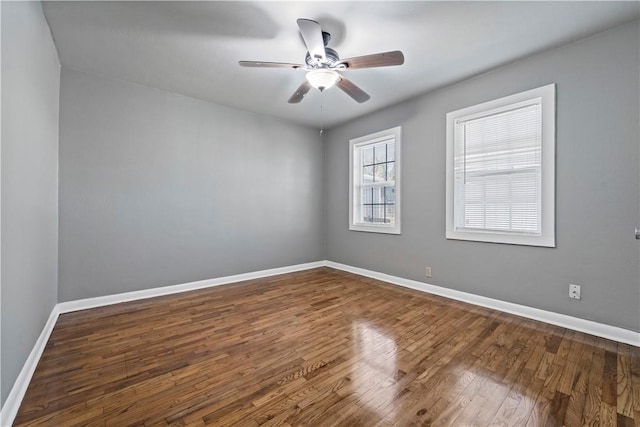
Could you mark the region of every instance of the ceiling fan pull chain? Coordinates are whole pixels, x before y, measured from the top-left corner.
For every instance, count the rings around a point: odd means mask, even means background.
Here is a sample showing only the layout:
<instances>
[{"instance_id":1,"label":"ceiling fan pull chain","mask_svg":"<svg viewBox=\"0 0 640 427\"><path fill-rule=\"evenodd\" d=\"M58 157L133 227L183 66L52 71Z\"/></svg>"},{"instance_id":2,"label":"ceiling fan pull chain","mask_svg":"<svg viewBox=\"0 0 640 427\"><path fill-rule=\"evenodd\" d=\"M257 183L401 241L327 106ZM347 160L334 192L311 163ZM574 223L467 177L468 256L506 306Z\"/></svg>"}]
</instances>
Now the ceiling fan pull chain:
<instances>
[{"instance_id":1,"label":"ceiling fan pull chain","mask_svg":"<svg viewBox=\"0 0 640 427\"><path fill-rule=\"evenodd\" d=\"M320 133L322 136L323 132L323 103L324 91L322 91L320 95L321 102L320 105Z\"/></svg>"}]
</instances>

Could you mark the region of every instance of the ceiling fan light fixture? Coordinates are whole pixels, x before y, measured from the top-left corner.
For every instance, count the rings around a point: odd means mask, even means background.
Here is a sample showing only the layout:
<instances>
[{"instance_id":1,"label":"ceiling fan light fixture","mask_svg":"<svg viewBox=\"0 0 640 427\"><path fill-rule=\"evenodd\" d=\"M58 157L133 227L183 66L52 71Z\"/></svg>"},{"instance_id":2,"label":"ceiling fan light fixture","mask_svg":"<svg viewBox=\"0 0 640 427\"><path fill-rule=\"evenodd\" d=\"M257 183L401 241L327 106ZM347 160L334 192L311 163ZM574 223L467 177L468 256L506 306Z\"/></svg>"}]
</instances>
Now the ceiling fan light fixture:
<instances>
[{"instance_id":1,"label":"ceiling fan light fixture","mask_svg":"<svg viewBox=\"0 0 640 427\"><path fill-rule=\"evenodd\" d=\"M340 76L337 72L327 69L317 69L309 71L306 75L306 80L315 88L321 91L321 92L333 86L338 80Z\"/></svg>"}]
</instances>

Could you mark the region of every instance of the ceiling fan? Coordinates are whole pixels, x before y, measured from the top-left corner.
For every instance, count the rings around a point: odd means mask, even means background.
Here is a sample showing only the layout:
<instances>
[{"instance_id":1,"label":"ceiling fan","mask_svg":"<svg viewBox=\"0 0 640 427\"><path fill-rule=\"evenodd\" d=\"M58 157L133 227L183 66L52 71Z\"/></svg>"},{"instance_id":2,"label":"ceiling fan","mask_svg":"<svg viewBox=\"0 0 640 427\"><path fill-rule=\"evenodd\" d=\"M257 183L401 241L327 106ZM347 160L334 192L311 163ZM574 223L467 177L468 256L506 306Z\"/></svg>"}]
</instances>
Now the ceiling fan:
<instances>
[{"instance_id":1,"label":"ceiling fan","mask_svg":"<svg viewBox=\"0 0 640 427\"><path fill-rule=\"evenodd\" d=\"M307 71L306 79L288 100L289 103L299 103L313 86L322 92L335 85L356 101L362 103L370 99L370 95L364 91L338 72L347 70L400 65L404 64L404 57L402 51L392 51L344 59L340 59L338 53L333 49L326 47L331 37L329 33L322 30L318 22L308 19L298 19L297 23L301 34L308 51L305 58L305 64L253 61L239 61L239 65L245 67L301 69Z\"/></svg>"}]
</instances>

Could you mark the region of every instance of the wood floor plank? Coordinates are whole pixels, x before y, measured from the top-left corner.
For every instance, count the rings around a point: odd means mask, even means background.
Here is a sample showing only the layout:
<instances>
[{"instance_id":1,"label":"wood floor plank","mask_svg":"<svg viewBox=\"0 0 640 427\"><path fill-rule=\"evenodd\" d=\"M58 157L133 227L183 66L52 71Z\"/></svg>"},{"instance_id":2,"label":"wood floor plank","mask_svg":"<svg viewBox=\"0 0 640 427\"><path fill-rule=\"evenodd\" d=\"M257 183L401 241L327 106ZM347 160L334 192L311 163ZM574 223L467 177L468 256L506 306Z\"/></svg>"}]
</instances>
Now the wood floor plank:
<instances>
[{"instance_id":1,"label":"wood floor plank","mask_svg":"<svg viewBox=\"0 0 640 427\"><path fill-rule=\"evenodd\" d=\"M617 372L617 413L629 418L633 418L633 396L631 388L632 386L632 375L631 368L632 356L629 345L619 344L618 347Z\"/></svg>"},{"instance_id":2,"label":"wood floor plank","mask_svg":"<svg viewBox=\"0 0 640 427\"><path fill-rule=\"evenodd\" d=\"M581 425L596 426L600 426L600 409L602 398L602 378L604 370L604 350L595 343L592 360L588 375L587 392L582 418Z\"/></svg>"},{"instance_id":3,"label":"wood floor plank","mask_svg":"<svg viewBox=\"0 0 640 427\"><path fill-rule=\"evenodd\" d=\"M574 369L574 379L570 391L570 397L565 420L565 425L580 425L587 396L587 385L589 370L593 356L593 352L590 347L589 343L593 337L588 337L584 334L579 334L578 338L582 338L581 343L582 347L580 353L578 354L579 360L570 362L575 364Z\"/></svg>"},{"instance_id":4,"label":"wood floor plank","mask_svg":"<svg viewBox=\"0 0 640 427\"><path fill-rule=\"evenodd\" d=\"M40 360L14 423L19 426L229 425L252 426L392 426L426 425L449 426L640 425L640 349L554 326L326 268L305 271L60 315Z\"/></svg>"}]
</instances>

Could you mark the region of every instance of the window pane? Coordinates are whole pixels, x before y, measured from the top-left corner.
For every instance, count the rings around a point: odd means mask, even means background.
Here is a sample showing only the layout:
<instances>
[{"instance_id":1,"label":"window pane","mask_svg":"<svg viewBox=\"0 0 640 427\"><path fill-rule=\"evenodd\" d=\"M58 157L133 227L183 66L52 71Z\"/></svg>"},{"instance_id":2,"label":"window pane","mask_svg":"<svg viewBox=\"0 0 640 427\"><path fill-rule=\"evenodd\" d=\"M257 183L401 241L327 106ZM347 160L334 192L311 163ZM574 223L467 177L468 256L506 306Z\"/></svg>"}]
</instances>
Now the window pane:
<instances>
[{"instance_id":1,"label":"window pane","mask_svg":"<svg viewBox=\"0 0 640 427\"><path fill-rule=\"evenodd\" d=\"M394 224L395 222L395 205L387 205L385 206L386 216L386 220L385 222L389 224Z\"/></svg>"},{"instance_id":2,"label":"window pane","mask_svg":"<svg viewBox=\"0 0 640 427\"><path fill-rule=\"evenodd\" d=\"M494 230L510 230L510 217L509 213L510 209L508 204L493 204L489 205L486 205L486 228Z\"/></svg>"},{"instance_id":3,"label":"window pane","mask_svg":"<svg viewBox=\"0 0 640 427\"><path fill-rule=\"evenodd\" d=\"M384 188L385 192L385 203L388 204L394 204L395 202L395 188L393 187L386 187Z\"/></svg>"},{"instance_id":4,"label":"window pane","mask_svg":"<svg viewBox=\"0 0 640 427\"><path fill-rule=\"evenodd\" d=\"M373 208L373 222L379 223L383 223L384 221L384 206L378 205L374 205Z\"/></svg>"},{"instance_id":5,"label":"window pane","mask_svg":"<svg viewBox=\"0 0 640 427\"><path fill-rule=\"evenodd\" d=\"M364 166L363 169L362 183L365 184L369 184L374 182L373 170L373 166Z\"/></svg>"},{"instance_id":6,"label":"window pane","mask_svg":"<svg viewBox=\"0 0 640 427\"><path fill-rule=\"evenodd\" d=\"M382 163L386 162L386 143L385 145L381 145L375 146L375 163Z\"/></svg>"},{"instance_id":7,"label":"window pane","mask_svg":"<svg viewBox=\"0 0 640 427\"><path fill-rule=\"evenodd\" d=\"M540 195L541 157L541 108L539 104L535 104L516 109L507 110L461 123L456 136L456 143L461 154L456 160L456 167L463 179L455 181L459 191L462 195L461 202L464 207L464 226L468 228L534 233L540 231Z\"/></svg>"},{"instance_id":8,"label":"window pane","mask_svg":"<svg viewBox=\"0 0 640 427\"><path fill-rule=\"evenodd\" d=\"M393 161L395 161L395 142L391 143L388 143L387 146L387 160L388 162Z\"/></svg>"},{"instance_id":9,"label":"window pane","mask_svg":"<svg viewBox=\"0 0 640 427\"><path fill-rule=\"evenodd\" d=\"M486 180L485 189L485 199L487 203L509 203L510 197L510 181L509 177L499 176L494 176Z\"/></svg>"},{"instance_id":10,"label":"window pane","mask_svg":"<svg viewBox=\"0 0 640 427\"><path fill-rule=\"evenodd\" d=\"M484 205L476 204L464 204L464 228L478 228L480 229L485 228L484 215Z\"/></svg>"},{"instance_id":11,"label":"window pane","mask_svg":"<svg viewBox=\"0 0 640 427\"><path fill-rule=\"evenodd\" d=\"M466 185L463 183L459 184L461 189L464 191L464 201L468 204L476 204L484 202L485 186L484 181L480 180L475 180L471 181L467 181Z\"/></svg>"},{"instance_id":12,"label":"window pane","mask_svg":"<svg viewBox=\"0 0 640 427\"><path fill-rule=\"evenodd\" d=\"M382 182L386 181L386 164L381 164L379 165L375 165L374 168L375 182Z\"/></svg>"},{"instance_id":13,"label":"window pane","mask_svg":"<svg viewBox=\"0 0 640 427\"><path fill-rule=\"evenodd\" d=\"M371 188L366 188L362 189L362 204L371 204L372 202L372 193L373 189Z\"/></svg>"},{"instance_id":14,"label":"window pane","mask_svg":"<svg viewBox=\"0 0 640 427\"><path fill-rule=\"evenodd\" d=\"M538 103L513 110L509 110L465 122L464 127L465 156L467 172L482 171L510 171L525 168L539 167L541 158L541 107Z\"/></svg>"},{"instance_id":15,"label":"window pane","mask_svg":"<svg viewBox=\"0 0 640 427\"><path fill-rule=\"evenodd\" d=\"M391 163L387 163L387 180L390 181L395 181L395 162L389 162Z\"/></svg>"},{"instance_id":16,"label":"window pane","mask_svg":"<svg viewBox=\"0 0 640 427\"><path fill-rule=\"evenodd\" d=\"M514 204L512 207L512 222L511 226L513 230L517 230L525 232L536 233L539 227L538 221L537 206L534 202L529 204L524 203L522 204Z\"/></svg>"},{"instance_id":17,"label":"window pane","mask_svg":"<svg viewBox=\"0 0 640 427\"><path fill-rule=\"evenodd\" d=\"M369 147L362 148L362 153L363 165L369 165L373 164L373 147L371 146L367 146Z\"/></svg>"},{"instance_id":18,"label":"window pane","mask_svg":"<svg viewBox=\"0 0 640 427\"><path fill-rule=\"evenodd\" d=\"M521 173L519 174L515 174L511 176L511 198L512 202L537 203L537 201L540 197L540 189L541 177L539 173Z\"/></svg>"},{"instance_id":19,"label":"window pane","mask_svg":"<svg viewBox=\"0 0 640 427\"><path fill-rule=\"evenodd\" d=\"M373 203L376 204L383 204L384 202L384 188L380 187L376 188L373 188Z\"/></svg>"},{"instance_id":20,"label":"window pane","mask_svg":"<svg viewBox=\"0 0 640 427\"><path fill-rule=\"evenodd\" d=\"M373 222L372 213L372 206L370 205L363 207L363 221L366 222Z\"/></svg>"}]
</instances>

